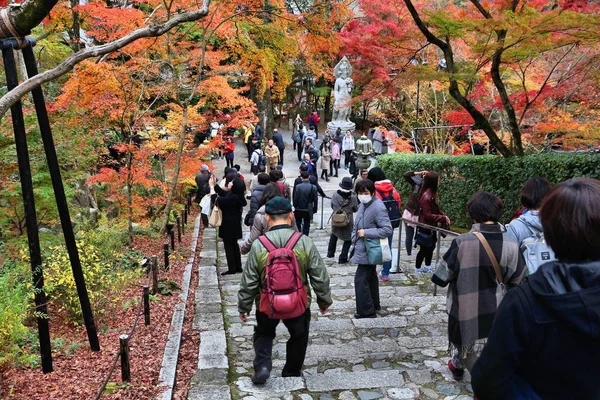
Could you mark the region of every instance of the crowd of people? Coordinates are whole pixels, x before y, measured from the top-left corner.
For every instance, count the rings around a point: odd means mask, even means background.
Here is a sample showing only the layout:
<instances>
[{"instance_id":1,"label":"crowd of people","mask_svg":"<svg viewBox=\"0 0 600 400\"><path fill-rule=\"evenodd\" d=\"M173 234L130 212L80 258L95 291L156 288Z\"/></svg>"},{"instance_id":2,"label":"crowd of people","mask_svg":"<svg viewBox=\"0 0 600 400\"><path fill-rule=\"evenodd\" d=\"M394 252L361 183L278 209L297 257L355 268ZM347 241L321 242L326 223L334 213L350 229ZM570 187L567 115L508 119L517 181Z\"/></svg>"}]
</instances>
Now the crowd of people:
<instances>
[{"instance_id":1,"label":"crowd of people","mask_svg":"<svg viewBox=\"0 0 600 400\"><path fill-rule=\"evenodd\" d=\"M376 318L383 302L379 294L379 282L389 282L391 273L401 273L390 261L394 230L403 222L406 231L405 250L409 255L417 247L414 268L416 274L430 274L434 284L447 288L448 337L450 358L447 366L456 380L462 380L466 368L471 374L474 393L480 399L600 398L600 386L594 379L600 371L594 360L600 349L600 181L584 178L571 179L552 187L546 179L535 177L525 182L520 197L523 209L508 225L501 223L504 202L496 195L486 192L476 192L465 206L473 224L470 231L456 237L437 265L431 265L439 228L448 229L451 222L439 204L440 174L433 171L408 171L403 175L411 190L404 209L397 189L380 167L373 167L355 180L345 176L331 197L331 233L326 257L334 258L341 241L338 263L357 263L354 281L356 308L354 318ZM211 197L223 213L223 228L218 233L224 244L228 268L223 274L242 273L238 305L241 320L246 321L254 303L257 307L254 340L255 354L253 383L263 385L272 372L271 350L277 324L282 320L290 333L282 376L300 376L308 342L311 286L321 312L325 314L332 302L327 269L309 234L312 217L317 210L318 196L326 196L320 186L315 161L311 129L296 142L297 148L303 147L298 176L291 185L282 173L282 153L275 136L262 151L266 162L253 172L250 196L250 212L242 219L246 187L239 169L229 167L219 185L214 176L207 178L207 167L197 177L199 197ZM322 141L320 152L322 176L326 181L339 166L341 155L353 149L343 148L347 133ZM280 278L292 270L302 283L292 291L265 290L275 285L294 280ZM238 240L242 238L242 221L250 227L250 235L239 249ZM241 254L249 254L246 266L241 265ZM286 257L275 256L279 250L288 252ZM340 143L339 152L331 150Z\"/></svg>"}]
</instances>

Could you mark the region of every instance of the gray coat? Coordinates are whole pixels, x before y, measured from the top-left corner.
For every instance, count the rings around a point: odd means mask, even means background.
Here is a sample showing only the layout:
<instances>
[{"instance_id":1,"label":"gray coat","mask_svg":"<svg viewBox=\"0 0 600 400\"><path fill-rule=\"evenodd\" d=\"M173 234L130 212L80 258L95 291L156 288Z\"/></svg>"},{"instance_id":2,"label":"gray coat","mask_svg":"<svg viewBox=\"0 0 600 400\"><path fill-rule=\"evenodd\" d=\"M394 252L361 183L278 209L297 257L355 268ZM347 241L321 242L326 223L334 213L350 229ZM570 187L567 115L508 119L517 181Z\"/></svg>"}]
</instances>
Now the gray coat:
<instances>
[{"instance_id":1,"label":"gray coat","mask_svg":"<svg viewBox=\"0 0 600 400\"><path fill-rule=\"evenodd\" d=\"M387 209L381 200L374 196L373 200L367 204L360 204L357 214L352 233L352 243L354 243L354 254L352 258L352 262L358 264L369 264L366 250L363 239L359 238L357 232L360 229L365 229L365 239L375 239L388 238L393 232Z\"/></svg>"},{"instance_id":2,"label":"gray coat","mask_svg":"<svg viewBox=\"0 0 600 400\"><path fill-rule=\"evenodd\" d=\"M333 212L337 211L346 201L346 204L341 209L348 214L350 218L349 223L346 227L331 227L333 236L334 235L339 239L345 241L350 241L354 224L353 214L358 210L359 206L356 194L349 192L344 192L339 190L333 194L331 200L331 207ZM350 201L347 201L348 197Z\"/></svg>"}]
</instances>

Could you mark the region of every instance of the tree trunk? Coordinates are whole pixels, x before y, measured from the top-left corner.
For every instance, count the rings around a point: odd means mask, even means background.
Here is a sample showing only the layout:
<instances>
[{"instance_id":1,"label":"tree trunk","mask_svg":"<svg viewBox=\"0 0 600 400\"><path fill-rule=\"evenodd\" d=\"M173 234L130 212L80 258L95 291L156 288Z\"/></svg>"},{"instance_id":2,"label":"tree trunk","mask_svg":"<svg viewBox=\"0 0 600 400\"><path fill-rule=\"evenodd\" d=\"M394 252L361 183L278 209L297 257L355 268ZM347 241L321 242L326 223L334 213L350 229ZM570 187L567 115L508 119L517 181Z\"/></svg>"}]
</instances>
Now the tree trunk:
<instances>
[{"instance_id":1,"label":"tree trunk","mask_svg":"<svg viewBox=\"0 0 600 400\"><path fill-rule=\"evenodd\" d=\"M324 102L324 107L322 120L323 120L324 123L330 114L331 103L331 99L333 91L330 91L329 95L326 96Z\"/></svg>"},{"instance_id":2,"label":"tree trunk","mask_svg":"<svg viewBox=\"0 0 600 400\"><path fill-rule=\"evenodd\" d=\"M133 196L132 192L133 180L133 165L132 167L133 159L133 154L128 150L127 159L127 166L128 170L127 179L127 197L128 219L128 243L129 247L133 247L133 240L134 236L133 229ZM128 144L131 145L131 140L128 140Z\"/></svg>"},{"instance_id":3,"label":"tree trunk","mask_svg":"<svg viewBox=\"0 0 600 400\"><path fill-rule=\"evenodd\" d=\"M166 231L166 227L169 221L170 215L179 178L179 175L181 167L181 162L185 141L186 130L188 118L188 106L187 102L183 105L182 116L182 126L179 138L175 168L171 181L171 185L167 201L164 212L164 219L161 227L160 234L163 235Z\"/></svg>"},{"instance_id":4,"label":"tree trunk","mask_svg":"<svg viewBox=\"0 0 600 400\"><path fill-rule=\"evenodd\" d=\"M272 89L268 88L260 99L257 99L257 106L259 118L260 123L263 128L263 136L266 138L272 138L272 135L274 127L274 113L272 101L271 96L271 90Z\"/></svg>"},{"instance_id":5,"label":"tree trunk","mask_svg":"<svg viewBox=\"0 0 600 400\"><path fill-rule=\"evenodd\" d=\"M80 15L78 11L72 11L80 4L79 0L70 0L71 7L72 13L72 24L69 33L71 43L70 44L73 53L75 53L83 48L81 41L80 30Z\"/></svg>"}]
</instances>

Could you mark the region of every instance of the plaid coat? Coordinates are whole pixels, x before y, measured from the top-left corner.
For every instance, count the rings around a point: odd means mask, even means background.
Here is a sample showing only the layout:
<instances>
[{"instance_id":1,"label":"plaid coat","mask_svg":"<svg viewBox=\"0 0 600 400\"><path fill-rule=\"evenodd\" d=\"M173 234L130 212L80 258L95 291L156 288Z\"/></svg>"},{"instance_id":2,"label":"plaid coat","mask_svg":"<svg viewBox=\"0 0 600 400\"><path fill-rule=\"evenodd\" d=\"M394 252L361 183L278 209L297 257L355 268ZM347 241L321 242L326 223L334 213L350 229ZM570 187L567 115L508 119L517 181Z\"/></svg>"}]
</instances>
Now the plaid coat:
<instances>
[{"instance_id":1,"label":"plaid coat","mask_svg":"<svg viewBox=\"0 0 600 400\"><path fill-rule=\"evenodd\" d=\"M450 344L463 354L472 349L478 340L487 338L501 297L501 290L492 264L484 248L472 232L481 232L487 240L500 265L505 285L509 287L520 283L525 269L525 264L520 251L518 242L499 224L474 224L470 232L458 236L452 243L450 248L436 266L436 271L432 278L433 283L443 286L450 284L447 296L447 311L449 316L448 331Z\"/></svg>"}]
</instances>

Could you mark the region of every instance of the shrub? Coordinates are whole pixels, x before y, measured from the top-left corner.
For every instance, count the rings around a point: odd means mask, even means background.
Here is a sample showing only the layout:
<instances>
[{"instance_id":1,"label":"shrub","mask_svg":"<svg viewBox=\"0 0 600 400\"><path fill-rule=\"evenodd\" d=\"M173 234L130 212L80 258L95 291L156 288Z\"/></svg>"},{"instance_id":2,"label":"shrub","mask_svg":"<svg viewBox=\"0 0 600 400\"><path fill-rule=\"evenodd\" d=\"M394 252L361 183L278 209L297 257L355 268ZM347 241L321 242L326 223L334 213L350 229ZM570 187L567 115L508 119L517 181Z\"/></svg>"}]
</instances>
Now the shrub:
<instances>
[{"instance_id":1,"label":"shrub","mask_svg":"<svg viewBox=\"0 0 600 400\"><path fill-rule=\"evenodd\" d=\"M485 190L498 195L504 202L504 219L508 221L513 211L520 209L519 194L522 186L527 179L536 176L544 177L554 184L575 177L586 176L600 180L600 156L595 154L573 153L543 153L521 157L475 156L468 155L462 156L399 154L384 155L377 158L377 165L381 167L400 192L404 203L408 200L410 186L403 180L403 174L407 171L416 171L425 170L436 171L441 174L440 191L440 206L448 215L455 226L468 227L472 224L466 213L465 207L472 194L478 191Z\"/></svg>"},{"instance_id":2,"label":"shrub","mask_svg":"<svg viewBox=\"0 0 600 400\"><path fill-rule=\"evenodd\" d=\"M24 263L21 268L16 267L8 268L5 264L0 271L0 350L0 368L8 364L16 362L18 363L25 354L22 350L21 346L28 336L28 330L25 325L25 321L29 314L30 299L26 286L26 282L30 282L31 276L26 276L27 269Z\"/></svg>"},{"instance_id":3,"label":"shrub","mask_svg":"<svg viewBox=\"0 0 600 400\"><path fill-rule=\"evenodd\" d=\"M125 272L113 267L114 257L119 253L113 253L111 257L106 257L84 234L80 233L77 245L89 298L95 317L101 317L107 310L110 293L117 293L126 283L128 277ZM52 246L44 252L43 261L45 288L49 300L59 308L65 310L76 326L81 320L81 309L67 251L64 246Z\"/></svg>"}]
</instances>

